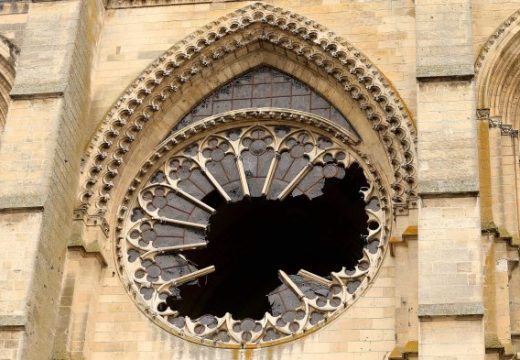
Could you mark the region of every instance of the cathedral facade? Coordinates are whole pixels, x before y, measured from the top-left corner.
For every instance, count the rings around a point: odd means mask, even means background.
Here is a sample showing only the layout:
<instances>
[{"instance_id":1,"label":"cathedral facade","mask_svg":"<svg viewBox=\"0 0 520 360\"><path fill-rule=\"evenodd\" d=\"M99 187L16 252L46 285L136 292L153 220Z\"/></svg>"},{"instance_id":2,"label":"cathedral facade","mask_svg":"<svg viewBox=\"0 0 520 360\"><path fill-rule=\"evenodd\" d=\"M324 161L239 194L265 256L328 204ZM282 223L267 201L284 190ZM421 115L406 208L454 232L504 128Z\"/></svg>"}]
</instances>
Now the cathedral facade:
<instances>
[{"instance_id":1,"label":"cathedral facade","mask_svg":"<svg viewBox=\"0 0 520 360\"><path fill-rule=\"evenodd\" d=\"M0 359L36 359L359 360L506 360L520 359L520 171L518 133L520 126L520 0L278 0L254 1L213 0L0 0L0 355Z\"/></svg>"}]
</instances>

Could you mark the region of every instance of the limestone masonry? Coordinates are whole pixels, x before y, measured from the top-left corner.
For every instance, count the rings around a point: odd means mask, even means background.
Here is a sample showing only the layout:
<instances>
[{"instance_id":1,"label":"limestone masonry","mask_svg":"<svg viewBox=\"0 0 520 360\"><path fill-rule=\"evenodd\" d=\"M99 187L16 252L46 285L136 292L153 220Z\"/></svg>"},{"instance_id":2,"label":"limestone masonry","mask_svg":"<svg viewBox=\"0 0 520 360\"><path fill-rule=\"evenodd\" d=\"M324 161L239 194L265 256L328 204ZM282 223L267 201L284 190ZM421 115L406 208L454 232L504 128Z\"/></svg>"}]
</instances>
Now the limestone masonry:
<instances>
[{"instance_id":1,"label":"limestone masonry","mask_svg":"<svg viewBox=\"0 0 520 360\"><path fill-rule=\"evenodd\" d=\"M263 360L520 360L520 145L520 0L0 0L0 360L80 359Z\"/></svg>"}]
</instances>

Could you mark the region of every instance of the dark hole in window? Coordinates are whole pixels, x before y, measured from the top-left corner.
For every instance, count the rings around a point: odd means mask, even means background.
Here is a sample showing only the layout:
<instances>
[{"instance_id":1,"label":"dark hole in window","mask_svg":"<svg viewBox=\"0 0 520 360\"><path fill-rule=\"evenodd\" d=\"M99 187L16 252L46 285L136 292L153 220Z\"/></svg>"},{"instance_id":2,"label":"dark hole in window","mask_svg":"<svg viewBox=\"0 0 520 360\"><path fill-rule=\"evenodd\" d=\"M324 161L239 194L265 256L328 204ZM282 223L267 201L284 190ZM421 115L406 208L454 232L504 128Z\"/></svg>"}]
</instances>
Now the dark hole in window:
<instances>
[{"instance_id":1,"label":"dark hole in window","mask_svg":"<svg viewBox=\"0 0 520 360\"><path fill-rule=\"evenodd\" d=\"M368 220L360 189L367 186L367 182L359 165L355 164L347 170L343 179L327 179L322 190L324 194L311 200L307 196L288 197L282 201L275 201L262 198L246 198L236 203L225 203L215 191L202 200L218 210L210 219L210 226L207 236L208 248L187 253L187 257L200 268L215 265L215 272L193 284L187 284L180 287L181 300L171 296L167 298L167 304L182 315L195 319L205 314L222 316L228 311L236 320L247 318L261 319L271 308L266 296L281 284L278 275L280 269L289 274L294 274L303 269L327 278L331 271L339 271L343 266L352 270L361 258L367 232Z\"/></svg>"}]
</instances>

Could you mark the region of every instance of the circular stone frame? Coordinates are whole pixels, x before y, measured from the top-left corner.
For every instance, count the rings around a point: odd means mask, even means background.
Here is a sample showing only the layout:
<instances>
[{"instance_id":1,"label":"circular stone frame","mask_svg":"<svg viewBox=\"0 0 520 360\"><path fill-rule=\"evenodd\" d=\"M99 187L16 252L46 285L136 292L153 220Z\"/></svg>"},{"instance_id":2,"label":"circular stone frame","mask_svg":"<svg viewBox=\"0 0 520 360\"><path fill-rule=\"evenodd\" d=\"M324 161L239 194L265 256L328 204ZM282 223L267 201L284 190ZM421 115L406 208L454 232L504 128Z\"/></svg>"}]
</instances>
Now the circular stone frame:
<instances>
[{"instance_id":1,"label":"circular stone frame","mask_svg":"<svg viewBox=\"0 0 520 360\"><path fill-rule=\"evenodd\" d=\"M132 298L141 310L157 324L169 332L196 343L225 348L251 348L274 345L298 338L319 328L338 316L355 302L375 277L385 255L391 226L388 187L380 173L377 164L359 150L360 140L356 135L317 115L293 110L269 108L238 110L209 117L180 130L165 139L146 160L127 191L118 212L115 253L119 274ZM211 214L213 209L202 202L200 194L191 194L179 186L178 168L171 167L188 160L189 171L196 170L203 174L208 182L228 201L237 201L246 196L259 196L250 192L241 153L248 150L242 139L260 128L270 138L268 146L274 154L262 187L262 195L280 200L298 190L297 186L313 169L332 165L347 168L356 162L362 170L370 187L361 190L369 225L362 257L353 271L343 268L324 278L303 270L298 273L302 278L328 289L327 296L308 297L298 287L289 275L280 270L279 277L283 285L298 297L301 306L276 316L267 312L261 320L246 319L236 320L228 313L221 317L206 314L197 319L181 317L173 310L163 305L166 297L179 286L216 270L211 268L197 269L185 264L180 276L164 278L165 274L150 276L144 267L157 266L154 262L159 255L176 254L178 259L184 258L182 252L205 246L192 236L173 246L157 246L143 239L143 232L158 224L169 224L173 227L201 230L206 228L204 213ZM285 152L289 152L300 140L310 145L302 156L307 162L283 188L276 192L270 191L279 158ZM157 190L162 194L180 198L197 208L196 220L168 218L159 214L160 209L152 204L151 198ZM219 148L218 159L224 159L222 152L235 159L239 191L234 190L230 184L222 185L207 167L212 160L210 148L214 150L221 144L227 144ZM278 133L276 129L287 129Z\"/></svg>"}]
</instances>

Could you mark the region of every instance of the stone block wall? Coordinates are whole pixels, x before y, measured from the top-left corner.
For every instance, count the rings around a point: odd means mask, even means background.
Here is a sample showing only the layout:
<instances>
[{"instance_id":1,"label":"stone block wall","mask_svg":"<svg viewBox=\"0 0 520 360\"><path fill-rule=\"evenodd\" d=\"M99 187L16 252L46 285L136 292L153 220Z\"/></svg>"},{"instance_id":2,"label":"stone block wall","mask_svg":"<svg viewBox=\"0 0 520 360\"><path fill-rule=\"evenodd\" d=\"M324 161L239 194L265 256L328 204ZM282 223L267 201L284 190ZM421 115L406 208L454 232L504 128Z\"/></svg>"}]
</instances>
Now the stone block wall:
<instances>
[{"instance_id":1,"label":"stone block wall","mask_svg":"<svg viewBox=\"0 0 520 360\"><path fill-rule=\"evenodd\" d=\"M271 348L244 351L220 350L196 345L170 335L151 323L131 301L116 273L110 251L98 260L80 239L72 239L72 215L77 196L81 159L97 126L128 85L150 63L186 35L217 18L252 2L246 1L207 1L159 6L120 6L113 0L106 9L102 0L19 2L16 9L9 3L0 9L0 33L20 48L14 89L4 130L0 135L0 269L0 359L84 358L89 359L123 358L220 359L382 359L410 342L418 341L420 359L484 359L488 335L496 336L503 343L520 336L518 270L515 266L514 245L507 240L494 247L482 247L481 223L488 220L505 229L511 238L518 235L518 215L506 210L519 201L502 194L515 191L515 140L487 129L486 151L477 156L474 62L482 46L500 23L520 7L520 1L450 0L295 0L265 1L316 20L355 45L379 68L402 98L418 128L420 193L418 241L396 248L395 257L388 254L376 280L350 310L318 331L293 342ZM494 275L485 277L486 256L493 259ZM395 226L393 236L402 241L403 224ZM98 236L103 247L111 249L111 237ZM509 312L501 311L499 299L509 298ZM403 223L418 225L414 211ZM506 272L501 271L497 261L507 259ZM510 320L512 331L498 331ZM401 355L401 359L412 358L418 354ZM484 296L484 287L494 290ZM511 289L497 293L498 287ZM487 210L481 216L481 203Z\"/></svg>"},{"instance_id":2,"label":"stone block wall","mask_svg":"<svg viewBox=\"0 0 520 360\"><path fill-rule=\"evenodd\" d=\"M381 360L395 347L395 321L394 317L395 283L394 262L392 258L387 258L372 286L366 291L352 307L339 317L315 332L297 340L277 346L245 351L220 349L194 344L169 334L155 325L143 314L139 311L127 294L114 270L108 267L101 284L96 313L89 316L95 324L90 337L91 359L169 359L213 359L217 360L232 359L257 359L261 360L280 359L314 359L319 358L357 360L366 359Z\"/></svg>"},{"instance_id":3,"label":"stone block wall","mask_svg":"<svg viewBox=\"0 0 520 360\"><path fill-rule=\"evenodd\" d=\"M21 315L17 323L7 323L0 331L15 326L18 332L17 357L25 359L52 358L52 340L56 332L61 285L66 248L70 235L71 217L79 174L81 123L85 119L88 106L90 73L89 56L94 51L93 42L88 43L88 9L94 2L68 1L60 2L31 3L30 9L22 43L23 54L16 69L17 75L0 151L0 162L6 169L6 175L0 178L2 191L0 196L2 245L14 252L2 252L5 272L12 278L18 278L16 287L8 287L0 317L8 319L13 314Z\"/></svg>"}]
</instances>

